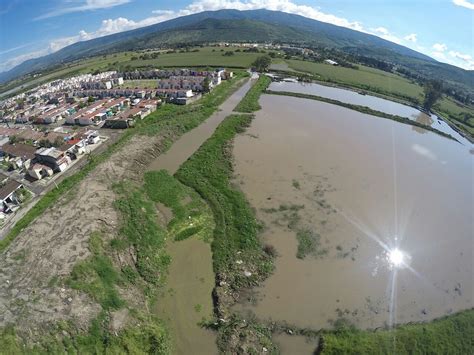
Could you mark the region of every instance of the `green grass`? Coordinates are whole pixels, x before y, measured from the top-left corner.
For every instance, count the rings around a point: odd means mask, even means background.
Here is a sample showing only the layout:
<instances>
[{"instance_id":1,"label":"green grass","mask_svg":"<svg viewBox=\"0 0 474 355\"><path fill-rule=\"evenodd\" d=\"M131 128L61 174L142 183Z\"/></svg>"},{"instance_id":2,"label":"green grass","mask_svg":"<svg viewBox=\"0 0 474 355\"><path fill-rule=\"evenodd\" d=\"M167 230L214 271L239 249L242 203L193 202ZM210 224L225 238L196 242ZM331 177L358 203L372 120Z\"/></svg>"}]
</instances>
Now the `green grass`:
<instances>
[{"instance_id":1,"label":"green grass","mask_svg":"<svg viewBox=\"0 0 474 355\"><path fill-rule=\"evenodd\" d=\"M134 248L136 255L135 267L138 274L149 284L158 285L162 284L165 271L170 261L169 257L166 253L164 248L166 233L156 222L156 210L154 204L147 198L145 193L140 189L135 189L128 183L122 183L115 186L115 191L120 197L116 202L116 207L121 213L123 222L117 239L112 240L112 245L117 251L122 251L132 247Z\"/></svg>"},{"instance_id":2,"label":"green grass","mask_svg":"<svg viewBox=\"0 0 474 355\"><path fill-rule=\"evenodd\" d=\"M4 250L22 231L48 208L54 204L63 194L75 187L92 171L101 163L108 159L111 155L124 145L134 134L154 135L169 131L163 143L165 148L169 147L172 142L188 131L196 127L211 115L225 99L239 87L239 79L249 74L245 73L238 73L234 79L230 81L226 81L213 90L211 94L206 95L200 100L194 104L187 106L166 105L151 114L145 119L139 123L135 129L128 130L122 134L119 140L107 148L105 152L96 155L92 154L87 163L76 173L62 180L57 187L45 194L15 225L3 240L0 240L0 252Z\"/></svg>"},{"instance_id":3,"label":"green grass","mask_svg":"<svg viewBox=\"0 0 474 355\"><path fill-rule=\"evenodd\" d=\"M261 107L258 101L262 93L267 89L271 82L271 80L268 76L264 75L260 75L258 80L246 94L244 97L239 103L234 110L238 112L247 113L251 113L257 111L261 109Z\"/></svg>"},{"instance_id":4,"label":"green grass","mask_svg":"<svg viewBox=\"0 0 474 355\"><path fill-rule=\"evenodd\" d=\"M156 88L158 83L158 79L152 79L148 80L124 80L123 84L118 87L122 88Z\"/></svg>"},{"instance_id":5,"label":"green grass","mask_svg":"<svg viewBox=\"0 0 474 355\"><path fill-rule=\"evenodd\" d=\"M133 67L144 67L148 66L159 67L217 67L242 68L249 68L251 65L260 54L258 53L237 52L232 56L223 56L219 48L206 47L202 48L199 48L199 52L193 52L162 54L156 59L144 60L139 59L125 64L129 64ZM224 49L227 51L237 49L230 47Z\"/></svg>"},{"instance_id":6,"label":"green grass","mask_svg":"<svg viewBox=\"0 0 474 355\"><path fill-rule=\"evenodd\" d=\"M395 354L399 355L406 354L472 354L474 347L474 309L463 312L427 323L402 325L391 330L364 331L349 327L343 327L335 331L323 333L322 338L321 354Z\"/></svg>"},{"instance_id":7,"label":"green grass","mask_svg":"<svg viewBox=\"0 0 474 355\"><path fill-rule=\"evenodd\" d=\"M323 256L327 254L328 250L321 247L321 236L317 233L309 229L299 229L296 234L298 244L296 257L303 260L306 256L311 255L317 258Z\"/></svg>"},{"instance_id":8,"label":"green grass","mask_svg":"<svg viewBox=\"0 0 474 355\"><path fill-rule=\"evenodd\" d=\"M372 109L366 106L356 105L347 103L337 100L327 98L315 95L291 92L281 91L277 91L267 90L265 93L274 95L287 96L320 101L344 107L353 110L366 114L373 116L380 117L392 120L401 123L413 126L416 126L435 133L448 139L457 140L449 134L438 130L428 125L423 124L405 117L390 114Z\"/></svg>"},{"instance_id":9,"label":"green grass","mask_svg":"<svg viewBox=\"0 0 474 355\"><path fill-rule=\"evenodd\" d=\"M230 152L230 143L236 134L244 131L253 118L248 115L233 115L225 119L216 130L214 134L177 171L176 176L181 182L197 191L201 196L211 207L216 225L212 245L214 272L226 274L233 288L237 289L244 286L250 286L256 281L264 278L272 271L272 263L270 258L264 254L258 235L259 225L251 208L242 192L235 189L231 184L232 174L232 166ZM250 269L254 271L250 277L246 277L235 262L237 258L242 259L244 264Z\"/></svg>"},{"instance_id":10,"label":"green grass","mask_svg":"<svg viewBox=\"0 0 474 355\"><path fill-rule=\"evenodd\" d=\"M106 256L103 251L102 238L99 233L93 233L89 240L89 246L92 256L85 260L80 262L75 265L67 282L68 286L74 289L80 290L88 294L101 305L103 310L118 309L124 305L124 301L119 296L115 286L120 280L120 274L114 267L109 257Z\"/></svg>"},{"instance_id":11,"label":"green grass","mask_svg":"<svg viewBox=\"0 0 474 355\"><path fill-rule=\"evenodd\" d=\"M370 91L383 94L387 94L398 97L407 98L414 102L419 102L422 98L422 88L418 85L406 79L394 74L389 73L379 70L359 65L359 70L320 63L296 60L287 60L289 67L297 71L304 72L318 76L319 80L348 85Z\"/></svg>"},{"instance_id":12,"label":"green grass","mask_svg":"<svg viewBox=\"0 0 474 355\"><path fill-rule=\"evenodd\" d=\"M146 172L144 178L145 182L144 187L150 199L155 202L159 202L172 209L173 214L173 218L167 226L170 237L176 240L183 240L195 235L200 238L206 241L211 240L214 224L212 214L209 208L195 191L184 185L164 170L159 171Z\"/></svg>"}]
</instances>

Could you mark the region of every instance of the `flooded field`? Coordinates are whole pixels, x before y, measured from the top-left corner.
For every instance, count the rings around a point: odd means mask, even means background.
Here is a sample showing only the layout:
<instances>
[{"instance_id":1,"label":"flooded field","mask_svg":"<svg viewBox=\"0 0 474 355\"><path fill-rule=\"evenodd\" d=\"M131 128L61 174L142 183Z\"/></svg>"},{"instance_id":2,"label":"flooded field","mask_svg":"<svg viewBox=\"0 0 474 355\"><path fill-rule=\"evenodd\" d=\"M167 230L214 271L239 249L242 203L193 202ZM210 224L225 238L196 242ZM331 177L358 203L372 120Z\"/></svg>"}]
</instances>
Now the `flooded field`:
<instances>
[{"instance_id":1,"label":"flooded field","mask_svg":"<svg viewBox=\"0 0 474 355\"><path fill-rule=\"evenodd\" d=\"M278 82L273 82L268 89L278 91L285 91L315 95L336 100L347 103L357 105L366 106L372 109L394 115L402 116L426 125L429 125L438 130L451 135L463 144L469 144L469 141L452 128L445 122L434 114L428 115L415 108L395 102L374 96L368 95L362 95L355 91L312 83L300 83ZM412 128L422 133L427 131L417 127Z\"/></svg>"},{"instance_id":2,"label":"flooded field","mask_svg":"<svg viewBox=\"0 0 474 355\"><path fill-rule=\"evenodd\" d=\"M243 300L237 310L254 312L259 318L286 321L297 326L315 328L330 327L339 319L346 319L362 328L375 328L398 323L429 320L446 314L473 307L473 180L472 157L468 147L429 132L414 130L409 126L321 102L290 97L263 95L260 100L262 107L247 132L236 139L234 149L236 182L256 209L258 218L265 223L263 241L274 246L278 253L275 273L252 295ZM305 345L298 340L292 345L283 340L284 345L295 349ZM298 247L297 235L302 244Z\"/></svg>"}]
</instances>

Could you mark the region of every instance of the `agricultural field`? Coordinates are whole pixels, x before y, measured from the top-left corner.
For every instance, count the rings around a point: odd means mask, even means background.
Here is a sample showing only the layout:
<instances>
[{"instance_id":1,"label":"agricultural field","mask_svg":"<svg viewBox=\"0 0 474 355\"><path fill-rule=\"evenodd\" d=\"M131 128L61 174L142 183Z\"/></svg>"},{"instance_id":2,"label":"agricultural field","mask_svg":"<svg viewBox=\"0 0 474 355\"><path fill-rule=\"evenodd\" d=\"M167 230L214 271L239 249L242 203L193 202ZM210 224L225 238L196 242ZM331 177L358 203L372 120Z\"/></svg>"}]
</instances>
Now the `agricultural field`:
<instances>
[{"instance_id":1,"label":"agricultural field","mask_svg":"<svg viewBox=\"0 0 474 355\"><path fill-rule=\"evenodd\" d=\"M328 64L318 63L296 60L288 60L287 62L289 67L297 71L306 72L315 75L320 76L322 80L354 86L364 89L371 90L382 93L393 94L396 96L409 96L420 101L422 97L422 88L418 85L413 83L408 80L396 75L379 70L359 65L359 70L329 65Z\"/></svg>"}]
</instances>

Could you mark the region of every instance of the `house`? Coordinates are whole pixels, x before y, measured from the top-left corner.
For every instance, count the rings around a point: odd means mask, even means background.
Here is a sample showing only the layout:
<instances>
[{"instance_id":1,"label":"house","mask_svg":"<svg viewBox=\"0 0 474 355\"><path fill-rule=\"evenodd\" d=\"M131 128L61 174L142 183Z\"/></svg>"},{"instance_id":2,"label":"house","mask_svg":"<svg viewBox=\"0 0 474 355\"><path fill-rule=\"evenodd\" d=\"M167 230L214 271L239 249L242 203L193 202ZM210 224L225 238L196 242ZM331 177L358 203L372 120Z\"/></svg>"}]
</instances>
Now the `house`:
<instances>
[{"instance_id":1,"label":"house","mask_svg":"<svg viewBox=\"0 0 474 355\"><path fill-rule=\"evenodd\" d=\"M7 144L3 145L0 149L4 156L6 161L10 163L14 169L20 168L24 168L28 169L32 160L35 158L35 153L37 149L35 147L25 144L17 143L15 144Z\"/></svg>"},{"instance_id":2,"label":"house","mask_svg":"<svg viewBox=\"0 0 474 355\"><path fill-rule=\"evenodd\" d=\"M19 198L16 193L19 189L23 187L22 184L14 180L8 180L0 189L0 212L4 213L8 213L16 211L18 209L21 202Z\"/></svg>"},{"instance_id":3,"label":"house","mask_svg":"<svg viewBox=\"0 0 474 355\"><path fill-rule=\"evenodd\" d=\"M41 164L37 163L30 166L30 167L27 172L29 176L35 179L36 180L40 180L43 178L51 176L54 174L53 170L48 166Z\"/></svg>"},{"instance_id":4,"label":"house","mask_svg":"<svg viewBox=\"0 0 474 355\"><path fill-rule=\"evenodd\" d=\"M327 59L323 61L327 64L328 64L336 66L338 65L338 62L334 61L330 59Z\"/></svg>"},{"instance_id":5,"label":"house","mask_svg":"<svg viewBox=\"0 0 474 355\"><path fill-rule=\"evenodd\" d=\"M50 148L42 148L37 151L35 155L35 163L43 164L50 167L53 171L57 172L61 172L67 169L67 168L71 162L71 158L67 155L65 151L52 147Z\"/></svg>"}]
</instances>

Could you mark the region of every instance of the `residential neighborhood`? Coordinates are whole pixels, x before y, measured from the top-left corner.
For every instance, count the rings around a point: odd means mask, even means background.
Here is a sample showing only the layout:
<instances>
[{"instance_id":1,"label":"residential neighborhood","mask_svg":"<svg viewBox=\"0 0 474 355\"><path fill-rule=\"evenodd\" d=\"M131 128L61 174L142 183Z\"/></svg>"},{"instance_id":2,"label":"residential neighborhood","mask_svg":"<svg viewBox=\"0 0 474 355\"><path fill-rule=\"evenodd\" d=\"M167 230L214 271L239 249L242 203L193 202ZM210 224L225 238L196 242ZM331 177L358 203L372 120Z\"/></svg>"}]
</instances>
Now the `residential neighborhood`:
<instances>
[{"instance_id":1,"label":"residential neighborhood","mask_svg":"<svg viewBox=\"0 0 474 355\"><path fill-rule=\"evenodd\" d=\"M0 220L3 221L17 211L30 196L42 193L59 177L73 165L110 138L111 133L110 129L125 129L130 128L166 103L171 104L186 105L198 99L203 94L212 90L226 80L233 78L233 73L224 69L209 71L185 69L151 70L124 72L109 71L95 74L85 74L63 79L55 80L0 102ZM136 86L137 82L152 82L153 85Z\"/></svg>"}]
</instances>

